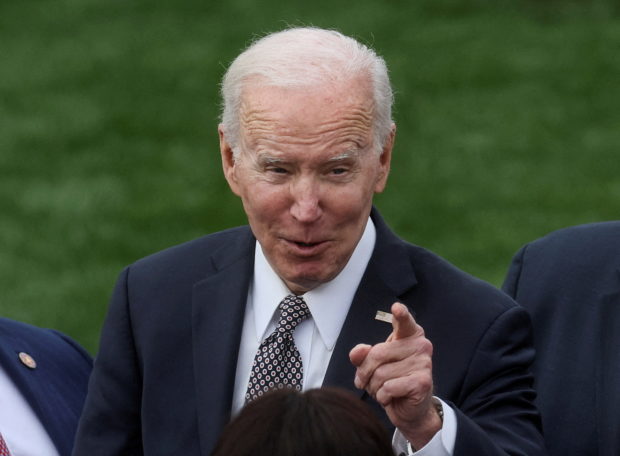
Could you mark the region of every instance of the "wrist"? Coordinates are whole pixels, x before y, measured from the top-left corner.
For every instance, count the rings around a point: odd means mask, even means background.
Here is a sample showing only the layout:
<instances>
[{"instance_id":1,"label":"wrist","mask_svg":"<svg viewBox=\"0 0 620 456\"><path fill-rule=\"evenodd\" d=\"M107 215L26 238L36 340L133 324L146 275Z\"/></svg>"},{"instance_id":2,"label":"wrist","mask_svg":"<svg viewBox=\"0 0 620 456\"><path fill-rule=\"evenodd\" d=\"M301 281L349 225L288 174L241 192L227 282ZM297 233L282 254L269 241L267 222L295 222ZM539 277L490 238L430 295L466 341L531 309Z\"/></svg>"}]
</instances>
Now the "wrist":
<instances>
[{"instance_id":1,"label":"wrist","mask_svg":"<svg viewBox=\"0 0 620 456\"><path fill-rule=\"evenodd\" d=\"M401 430L413 449L416 451L426 446L437 433L442 429L444 416L442 404L437 398L432 397L428 411L423 420L415 425L410 427L411 432L407 432Z\"/></svg>"}]
</instances>

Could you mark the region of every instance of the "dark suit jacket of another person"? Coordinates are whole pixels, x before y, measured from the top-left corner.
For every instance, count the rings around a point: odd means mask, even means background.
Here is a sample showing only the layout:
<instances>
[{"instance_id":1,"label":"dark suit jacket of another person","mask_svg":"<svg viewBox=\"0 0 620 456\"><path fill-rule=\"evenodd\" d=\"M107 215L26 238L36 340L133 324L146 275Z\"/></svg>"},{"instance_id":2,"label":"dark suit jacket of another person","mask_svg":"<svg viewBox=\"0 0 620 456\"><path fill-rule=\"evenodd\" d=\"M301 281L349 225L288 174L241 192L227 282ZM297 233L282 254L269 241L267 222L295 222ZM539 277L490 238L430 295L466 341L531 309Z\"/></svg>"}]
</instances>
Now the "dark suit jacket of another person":
<instances>
[{"instance_id":1,"label":"dark suit jacket of another person","mask_svg":"<svg viewBox=\"0 0 620 456\"><path fill-rule=\"evenodd\" d=\"M53 442L61 456L67 456L71 454L75 435L87 390L88 379L92 368L92 359L79 345L66 336L56 331L39 328L23 323L0 317L0 364L32 408ZM28 367L21 361L19 356L22 352L30 355L37 365L34 369Z\"/></svg>"},{"instance_id":2,"label":"dark suit jacket of another person","mask_svg":"<svg viewBox=\"0 0 620 456\"><path fill-rule=\"evenodd\" d=\"M504 285L504 290L529 310L532 316L537 357L534 366L545 437L550 455L620 456L620 221L577 226L556 231L523 247L515 256Z\"/></svg>"},{"instance_id":3,"label":"dark suit jacket of another person","mask_svg":"<svg viewBox=\"0 0 620 456\"><path fill-rule=\"evenodd\" d=\"M120 274L102 334L101 342L74 451L75 456L160 455L208 456L229 418L247 294L253 271L255 239L247 226L214 234L155 254L128 267ZM359 342L374 344L386 340L392 325L375 319L377 310L388 311L395 300L405 303L413 312L434 345L434 369L436 394L457 406L458 430L455 455L543 455L538 415L529 367L534 355L531 343L531 327L527 313L499 290L464 273L428 251L401 241L390 231L375 210L372 215L377 231L377 243L337 342L323 384L348 388L373 405L390 430L394 430L382 409L353 385L354 369L347 354Z\"/></svg>"}]
</instances>

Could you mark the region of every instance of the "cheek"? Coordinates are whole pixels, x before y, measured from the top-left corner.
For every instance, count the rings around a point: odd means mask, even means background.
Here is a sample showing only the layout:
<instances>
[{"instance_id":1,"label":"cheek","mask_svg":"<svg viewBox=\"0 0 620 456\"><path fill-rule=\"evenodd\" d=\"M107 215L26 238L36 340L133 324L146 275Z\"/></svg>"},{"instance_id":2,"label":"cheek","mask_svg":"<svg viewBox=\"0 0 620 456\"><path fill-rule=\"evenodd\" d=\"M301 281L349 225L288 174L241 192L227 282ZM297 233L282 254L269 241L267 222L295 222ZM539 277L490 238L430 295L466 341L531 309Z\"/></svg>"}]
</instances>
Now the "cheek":
<instances>
[{"instance_id":1,"label":"cheek","mask_svg":"<svg viewBox=\"0 0 620 456\"><path fill-rule=\"evenodd\" d=\"M369 180L361 180L359 185L354 185L333 189L326 193L326 198L331 202L330 204L338 214L344 217L356 213L363 215L364 210L371 205L374 193L373 189L369 184Z\"/></svg>"},{"instance_id":2,"label":"cheek","mask_svg":"<svg viewBox=\"0 0 620 456\"><path fill-rule=\"evenodd\" d=\"M283 191L274 190L273 186L256 184L258 185L247 186L242 196L243 205L246 213L250 218L256 221L267 220L273 220L283 211L287 208L287 199Z\"/></svg>"}]
</instances>

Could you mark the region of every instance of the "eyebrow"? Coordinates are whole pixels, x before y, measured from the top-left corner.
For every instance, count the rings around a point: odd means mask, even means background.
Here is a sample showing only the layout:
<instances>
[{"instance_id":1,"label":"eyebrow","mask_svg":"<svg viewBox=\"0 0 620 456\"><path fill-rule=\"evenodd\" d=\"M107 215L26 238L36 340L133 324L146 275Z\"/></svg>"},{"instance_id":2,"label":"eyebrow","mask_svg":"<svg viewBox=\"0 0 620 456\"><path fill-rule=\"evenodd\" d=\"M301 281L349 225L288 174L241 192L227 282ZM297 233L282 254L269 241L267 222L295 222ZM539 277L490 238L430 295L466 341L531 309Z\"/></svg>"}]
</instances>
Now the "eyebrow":
<instances>
[{"instance_id":1,"label":"eyebrow","mask_svg":"<svg viewBox=\"0 0 620 456\"><path fill-rule=\"evenodd\" d=\"M263 166L276 165L289 162L286 159L275 156L266 153L264 154L260 154L256 157L256 161L259 165ZM359 157L360 153L360 149L350 149L335 156L328 159L326 163L336 163L345 161Z\"/></svg>"},{"instance_id":2,"label":"eyebrow","mask_svg":"<svg viewBox=\"0 0 620 456\"><path fill-rule=\"evenodd\" d=\"M259 154L256 159L257 163L258 163L262 165L268 165L279 164L284 162L287 161L281 158L270 155L264 154Z\"/></svg>"},{"instance_id":3,"label":"eyebrow","mask_svg":"<svg viewBox=\"0 0 620 456\"><path fill-rule=\"evenodd\" d=\"M334 162L345 161L353 158L357 158L360 154L360 150L358 149L351 149L328 159L328 162Z\"/></svg>"}]
</instances>

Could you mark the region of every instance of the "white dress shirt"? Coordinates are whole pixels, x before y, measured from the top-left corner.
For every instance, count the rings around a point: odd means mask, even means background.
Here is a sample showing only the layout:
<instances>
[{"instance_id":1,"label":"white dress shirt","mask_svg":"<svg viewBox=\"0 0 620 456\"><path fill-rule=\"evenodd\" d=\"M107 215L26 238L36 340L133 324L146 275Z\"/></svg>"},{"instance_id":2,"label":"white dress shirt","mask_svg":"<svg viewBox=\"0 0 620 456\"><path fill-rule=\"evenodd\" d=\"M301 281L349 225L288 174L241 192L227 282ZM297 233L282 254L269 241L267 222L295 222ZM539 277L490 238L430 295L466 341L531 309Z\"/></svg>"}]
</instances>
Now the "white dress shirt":
<instances>
[{"instance_id":1,"label":"white dress shirt","mask_svg":"<svg viewBox=\"0 0 620 456\"><path fill-rule=\"evenodd\" d=\"M38 418L20 391L0 365L0 430L12 456L59 456L57 449Z\"/></svg>"},{"instance_id":2,"label":"white dress shirt","mask_svg":"<svg viewBox=\"0 0 620 456\"><path fill-rule=\"evenodd\" d=\"M322 385L332 353L357 289L373 251L376 238L376 231L370 217L363 234L347 264L336 278L302 295L313 317L299 323L293 334L295 342L301 356L304 370L303 390L317 388ZM244 405L252 365L259 346L276 328L278 317L276 310L280 302L291 292L271 267L266 258L258 241L255 252L254 275L249 289L236 372L232 411L235 415ZM418 456L449 456L453 452L456 430L456 418L449 406L444 403L444 428L423 448L417 452L407 451L408 443L400 432L396 431L393 442L398 453L403 451Z\"/></svg>"}]
</instances>

